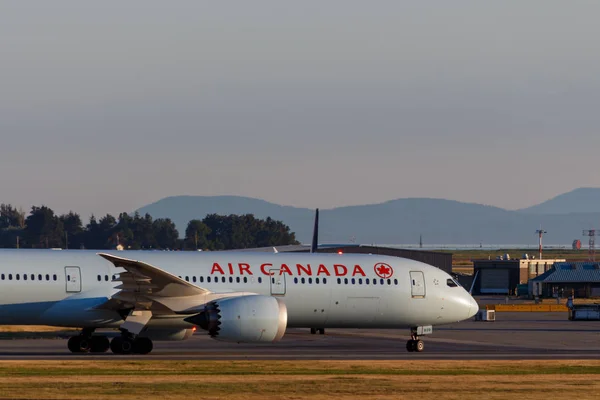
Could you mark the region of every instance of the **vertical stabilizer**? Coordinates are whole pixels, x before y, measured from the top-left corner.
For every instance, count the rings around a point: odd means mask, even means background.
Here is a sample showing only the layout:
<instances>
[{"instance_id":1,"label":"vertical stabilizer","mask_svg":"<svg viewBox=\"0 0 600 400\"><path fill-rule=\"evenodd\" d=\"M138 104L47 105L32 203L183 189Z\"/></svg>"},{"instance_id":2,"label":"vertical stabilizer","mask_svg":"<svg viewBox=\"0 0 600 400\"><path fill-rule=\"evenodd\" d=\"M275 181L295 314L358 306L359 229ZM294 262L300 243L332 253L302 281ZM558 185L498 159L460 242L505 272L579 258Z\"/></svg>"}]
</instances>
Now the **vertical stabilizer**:
<instances>
[{"instance_id":1,"label":"vertical stabilizer","mask_svg":"<svg viewBox=\"0 0 600 400\"><path fill-rule=\"evenodd\" d=\"M315 213L315 217L313 233L311 248L311 253L316 253L318 248L318 240L319 220L319 209L317 208Z\"/></svg>"}]
</instances>

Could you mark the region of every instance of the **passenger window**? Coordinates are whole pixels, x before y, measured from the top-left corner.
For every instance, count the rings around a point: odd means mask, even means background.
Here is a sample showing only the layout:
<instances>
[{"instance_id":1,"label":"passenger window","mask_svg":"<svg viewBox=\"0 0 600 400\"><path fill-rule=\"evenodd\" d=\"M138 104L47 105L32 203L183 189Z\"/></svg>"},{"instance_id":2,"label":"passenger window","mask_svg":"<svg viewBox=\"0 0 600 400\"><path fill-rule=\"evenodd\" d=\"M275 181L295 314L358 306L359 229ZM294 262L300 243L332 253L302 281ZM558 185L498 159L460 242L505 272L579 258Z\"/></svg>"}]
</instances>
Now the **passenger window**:
<instances>
[{"instance_id":1,"label":"passenger window","mask_svg":"<svg viewBox=\"0 0 600 400\"><path fill-rule=\"evenodd\" d=\"M326 284L327 282L326 278L323 278L323 284Z\"/></svg>"},{"instance_id":2,"label":"passenger window","mask_svg":"<svg viewBox=\"0 0 600 400\"><path fill-rule=\"evenodd\" d=\"M106 274L104 278L107 283L109 280L108 274L107 276Z\"/></svg>"},{"instance_id":3,"label":"passenger window","mask_svg":"<svg viewBox=\"0 0 600 400\"><path fill-rule=\"evenodd\" d=\"M244 277L244 283L247 283L247 279L248 281L247 277Z\"/></svg>"},{"instance_id":4,"label":"passenger window","mask_svg":"<svg viewBox=\"0 0 600 400\"><path fill-rule=\"evenodd\" d=\"M53 280L56 281L57 281L57 275L55 274L53 274Z\"/></svg>"},{"instance_id":5,"label":"passenger window","mask_svg":"<svg viewBox=\"0 0 600 400\"><path fill-rule=\"evenodd\" d=\"M50 279L50 278L49 274L46 274L46 280L49 281Z\"/></svg>"},{"instance_id":6,"label":"passenger window","mask_svg":"<svg viewBox=\"0 0 600 400\"><path fill-rule=\"evenodd\" d=\"M355 278L351 278L353 279L351 280L352 284L355 284Z\"/></svg>"},{"instance_id":7,"label":"passenger window","mask_svg":"<svg viewBox=\"0 0 600 400\"><path fill-rule=\"evenodd\" d=\"M296 276L294 279L294 283L297 284L298 283L298 279Z\"/></svg>"},{"instance_id":8,"label":"passenger window","mask_svg":"<svg viewBox=\"0 0 600 400\"><path fill-rule=\"evenodd\" d=\"M391 279L388 279L387 282L388 285L391 285Z\"/></svg>"},{"instance_id":9,"label":"passenger window","mask_svg":"<svg viewBox=\"0 0 600 400\"><path fill-rule=\"evenodd\" d=\"M348 284L348 279L346 278L344 278L344 284Z\"/></svg>"},{"instance_id":10,"label":"passenger window","mask_svg":"<svg viewBox=\"0 0 600 400\"><path fill-rule=\"evenodd\" d=\"M33 274L31 274L30 278L32 279L30 280L35 280L35 275Z\"/></svg>"},{"instance_id":11,"label":"passenger window","mask_svg":"<svg viewBox=\"0 0 600 400\"><path fill-rule=\"evenodd\" d=\"M225 283L226 282L226 278L224 277L222 277L222 283Z\"/></svg>"},{"instance_id":12,"label":"passenger window","mask_svg":"<svg viewBox=\"0 0 600 400\"><path fill-rule=\"evenodd\" d=\"M97 280L100 281L101 281L101 275L97 275Z\"/></svg>"},{"instance_id":13,"label":"passenger window","mask_svg":"<svg viewBox=\"0 0 600 400\"><path fill-rule=\"evenodd\" d=\"M258 283L262 283L262 278L260 277L258 277Z\"/></svg>"},{"instance_id":14,"label":"passenger window","mask_svg":"<svg viewBox=\"0 0 600 400\"><path fill-rule=\"evenodd\" d=\"M188 283L189 281L189 276L186 276L185 279Z\"/></svg>"},{"instance_id":15,"label":"passenger window","mask_svg":"<svg viewBox=\"0 0 600 400\"><path fill-rule=\"evenodd\" d=\"M380 284L383 285L384 285L384 279L380 279Z\"/></svg>"},{"instance_id":16,"label":"passenger window","mask_svg":"<svg viewBox=\"0 0 600 400\"><path fill-rule=\"evenodd\" d=\"M207 277L207 282L210 283L211 281L211 277L209 277L211 276Z\"/></svg>"},{"instance_id":17,"label":"passenger window","mask_svg":"<svg viewBox=\"0 0 600 400\"><path fill-rule=\"evenodd\" d=\"M341 278L337 278L337 283L340 284L341 284Z\"/></svg>"},{"instance_id":18,"label":"passenger window","mask_svg":"<svg viewBox=\"0 0 600 400\"><path fill-rule=\"evenodd\" d=\"M23 274L23 280L27 280L27 274Z\"/></svg>"},{"instance_id":19,"label":"passenger window","mask_svg":"<svg viewBox=\"0 0 600 400\"><path fill-rule=\"evenodd\" d=\"M232 283L233 281L233 277L229 277L229 282Z\"/></svg>"},{"instance_id":20,"label":"passenger window","mask_svg":"<svg viewBox=\"0 0 600 400\"><path fill-rule=\"evenodd\" d=\"M9 280L12 280L12 274L9 274L8 276Z\"/></svg>"},{"instance_id":21,"label":"passenger window","mask_svg":"<svg viewBox=\"0 0 600 400\"><path fill-rule=\"evenodd\" d=\"M369 278L366 278L365 281L366 284L368 285L370 282Z\"/></svg>"},{"instance_id":22,"label":"passenger window","mask_svg":"<svg viewBox=\"0 0 600 400\"><path fill-rule=\"evenodd\" d=\"M396 279L394 279L394 285L398 285L398 280Z\"/></svg>"},{"instance_id":23,"label":"passenger window","mask_svg":"<svg viewBox=\"0 0 600 400\"><path fill-rule=\"evenodd\" d=\"M317 278L319 277L315 278L315 283L318 284L319 284L319 278Z\"/></svg>"},{"instance_id":24,"label":"passenger window","mask_svg":"<svg viewBox=\"0 0 600 400\"><path fill-rule=\"evenodd\" d=\"M312 284L312 278L308 278L308 283L311 284Z\"/></svg>"},{"instance_id":25,"label":"passenger window","mask_svg":"<svg viewBox=\"0 0 600 400\"><path fill-rule=\"evenodd\" d=\"M192 279L195 284L197 280L196 276L193 276Z\"/></svg>"},{"instance_id":26,"label":"passenger window","mask_svg":"<svg viewBox=\"0 0 600 400\"><path fill-rule=\"evenodd\" d=\"M362 285L362 278L359 278L358 281L359 284Z\"/></svg>"},{"instance_id":27,"label":"passenger window","mask_svg":"<svg viewBox=\"0 0 600 400\"><path fill-rule=\"evenodd\" d=\"M1 274L1 280L5 280L5 274Z\"/></svg>"},{"instance_id":28,"label":"passenger window","mask_svg":"<svg viewBox=\"0 0 600 400\"><path fill-rule=\"evenodd\" d=\"M447 285L450 287L456 287L458 286L456 282L452 279L447 279Z\"/></svg>"},{"instance_id":29,"label":"passenger window","mask_svg":"<svg viewBox=\"0 0 600 400\"><path fill-rule=\"evenodd\" d=\"M20 280L20 274L16 274L16 280Z\"/></svg>"},{"instance_id":30,"label":"passenger window","mask_svg":"<svg viewBox=\"0 0 600 400\"><path fill-rule=\"evenodd\" d=\"M42 281L40 280L42 280L42 275L40 274L38 274L38 280Z\"/></svg>"},{"instance_id":31,"label":"passenger window","mask_svg":"<svg viewBox=\"0 0 600 400\"><path fill-rule=\"evenodd\" d=\"M305 284L305 278L303 278L305 277L301 278L301 283L304 284Z\"/></svg>"},{"instance_id":32,"label":"passenger window","mask_svg":"<svg viewBox=\"0 0 600 400\"><path fill-rule=\"evenodd\" d=\"M204 281L204 277L202 276L200 276L200 282L203 283Z\"/></svg>"}]
</instances>

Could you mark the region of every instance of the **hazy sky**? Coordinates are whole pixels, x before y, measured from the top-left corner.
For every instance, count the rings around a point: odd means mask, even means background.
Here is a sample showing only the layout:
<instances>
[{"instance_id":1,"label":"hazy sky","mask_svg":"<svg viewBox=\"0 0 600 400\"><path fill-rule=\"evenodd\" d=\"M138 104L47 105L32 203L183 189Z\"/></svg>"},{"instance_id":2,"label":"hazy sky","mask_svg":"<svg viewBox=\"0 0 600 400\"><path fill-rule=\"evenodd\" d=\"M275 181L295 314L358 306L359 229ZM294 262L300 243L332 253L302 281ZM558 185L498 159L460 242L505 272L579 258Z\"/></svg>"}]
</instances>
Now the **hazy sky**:
<instances>
[{"instance_id":1,"label":"hazy sky","mask_svg":"<svg viewBox=\"0 0 600 400\"><path fill-rule=\"evenodd\" d=\"M278 1L84 1L0 1L0 201L23 206L45 204L60 212L74 210L83 214L129 211L166 196L183 194L204 195L232 194L256 197L282 204L309 207L329 207L382 201L404 197L439 197L516 208L525 207L580 186L600 186L600 23L600 1L524 1Z\"/></svg>"}]
</instances>

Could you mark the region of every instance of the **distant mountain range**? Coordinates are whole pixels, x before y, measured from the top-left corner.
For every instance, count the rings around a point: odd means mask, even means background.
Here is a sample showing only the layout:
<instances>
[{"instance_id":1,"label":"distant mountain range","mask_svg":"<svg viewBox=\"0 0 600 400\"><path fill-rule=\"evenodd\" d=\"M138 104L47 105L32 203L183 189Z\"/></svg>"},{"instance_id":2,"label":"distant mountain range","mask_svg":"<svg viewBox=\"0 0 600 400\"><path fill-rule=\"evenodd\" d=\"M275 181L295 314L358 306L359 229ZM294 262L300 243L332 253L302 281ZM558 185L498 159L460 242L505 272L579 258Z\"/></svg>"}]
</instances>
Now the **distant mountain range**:
<instances>
[{"instance_id":1,"label":"distant mountain range","mask_svg":"<svg viewBox=\"0 0 600 400\"><path fill-rule=\"evenodd\" d=\"M491 206L442 199L422 198L410 198L393 200L378 204L334 208L321 210L320 243L347 243L351 241L367 244L417 244L422 234L424 244L537 244L535 232L541 225L546 231L545 244L569 244L575 239L582 239L582 229L600 228L600 188L580 188L531 207L514 211ZM259 218L270 217L285 222L295 233L300 242L309 243L311 238L314 210L273 204L263 200L236 196L176 196L163 199L136 210L143 214L148 213L155 218L168 217L174 221L183 236L188 220L201 219L208 213L226 214L253 214Z\"/></svg>"}]
</instances>

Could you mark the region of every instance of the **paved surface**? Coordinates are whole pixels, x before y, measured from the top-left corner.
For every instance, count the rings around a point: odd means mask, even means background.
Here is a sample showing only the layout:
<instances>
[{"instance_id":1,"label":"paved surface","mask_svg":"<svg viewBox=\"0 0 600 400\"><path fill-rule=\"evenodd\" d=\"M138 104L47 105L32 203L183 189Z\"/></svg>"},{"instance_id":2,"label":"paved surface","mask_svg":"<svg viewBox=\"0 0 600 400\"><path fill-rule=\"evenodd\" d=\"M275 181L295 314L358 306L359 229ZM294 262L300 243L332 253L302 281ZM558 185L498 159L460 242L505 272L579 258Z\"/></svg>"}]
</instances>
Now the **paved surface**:
<instances>
[{"instance_id":1,"label":"paved surface","mask_svg":"<svg viewBox=\"0 0 600 400\"><path fill-rule=\"evenodd\" d=\"M69 353L64 339L14 339L0 340L0 359L159 359L219 359L234 360L257 359L374 359L576 359L600 359L600 321L567 321L567 313L496 313L496 322L481 322L467 321L434 329L434 334L424 338L426 350L422 353L408 353L405 348L408 331L328 329L326 335L311 335L308 330L290 329L283 340L274 344L245 344L223 343L211 339L203 333L197 333L191 340L174 342L155 342L155 350L148 356L118 356L111 353L78 355Z\"/></svg>"}]
</instances>

